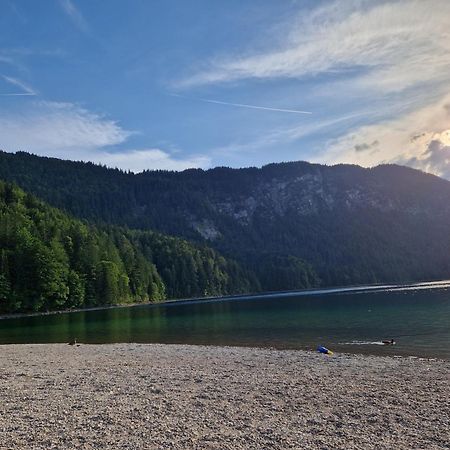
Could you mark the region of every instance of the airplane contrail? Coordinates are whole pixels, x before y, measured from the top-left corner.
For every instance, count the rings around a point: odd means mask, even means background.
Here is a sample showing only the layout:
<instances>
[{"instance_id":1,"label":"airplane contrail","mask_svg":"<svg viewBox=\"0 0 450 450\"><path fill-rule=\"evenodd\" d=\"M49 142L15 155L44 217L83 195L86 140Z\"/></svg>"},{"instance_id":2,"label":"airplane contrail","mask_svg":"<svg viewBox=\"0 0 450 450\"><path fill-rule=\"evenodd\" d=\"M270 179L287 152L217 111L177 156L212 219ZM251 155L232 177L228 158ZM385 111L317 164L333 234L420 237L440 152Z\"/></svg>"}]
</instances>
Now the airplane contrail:
<instances>
[{"instance_id":1,"label":"airplane contrail","mask_svg":"<svg viewBox=\"0 0 450 450\"><path fill-rule=\"evenodd\" d=\"M33 93L0 93L0 96L34 96L37 94Z\"/></svg>"},{"instance_id":2,"label":"airplane contrail","mask_svg":"<svg viewBox=\"0 0 450 450\"><path fill-rule=\"evenodd\" d=\"M310 111L297 110L276 108L262 106L245 104L228 102L210 99L200 98L192 98L177 94L169 94L169 95L182 98L200 101L208 103L237 107L254 109L270 111L281 112L285 113L306 114L312 114L312 112Z\"/></svg>"},{"instance_id":3,"label":"airplane contrail","mask_svg":"<svg viewBox=\"0 0 450 450\"><path fill-rule=\"evenodd\" d=\"M0 96L34 96L38 94L30 87L24 83L19 80L15 78L4 75L0 75L2 76L4 80L13 85L18 87L24 91L20 93L4 93L0 94Z\"/></svg>"}]
</instances>

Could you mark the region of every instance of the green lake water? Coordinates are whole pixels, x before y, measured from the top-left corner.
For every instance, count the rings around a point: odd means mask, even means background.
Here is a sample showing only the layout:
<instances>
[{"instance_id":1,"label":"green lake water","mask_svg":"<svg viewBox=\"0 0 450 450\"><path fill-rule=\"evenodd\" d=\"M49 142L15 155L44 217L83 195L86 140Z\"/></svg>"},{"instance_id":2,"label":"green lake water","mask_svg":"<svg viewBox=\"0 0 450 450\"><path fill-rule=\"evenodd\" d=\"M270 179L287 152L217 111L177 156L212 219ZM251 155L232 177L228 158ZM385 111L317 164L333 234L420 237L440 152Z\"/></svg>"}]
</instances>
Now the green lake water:
<instances>
[{"instance_id":1,"label":"green lake water","mask_svg":"<svg viewBox=\"0 0 450 450\"><path fill-rule=\"evenodd\" d=\"M279 293L209 300L178 302L155 305L147 305L0 320L0 343L43 343L68 342L75 338L82 343L110 343L127 342L150 343L170 343L270 347L285 349L316 349L318 345L323 345L335 351L391 355L410 355L450 359L450 281L402 286L386 286ZM381 346L381 340L395 338L396 346Z\"/></svg>"}]
</instances>

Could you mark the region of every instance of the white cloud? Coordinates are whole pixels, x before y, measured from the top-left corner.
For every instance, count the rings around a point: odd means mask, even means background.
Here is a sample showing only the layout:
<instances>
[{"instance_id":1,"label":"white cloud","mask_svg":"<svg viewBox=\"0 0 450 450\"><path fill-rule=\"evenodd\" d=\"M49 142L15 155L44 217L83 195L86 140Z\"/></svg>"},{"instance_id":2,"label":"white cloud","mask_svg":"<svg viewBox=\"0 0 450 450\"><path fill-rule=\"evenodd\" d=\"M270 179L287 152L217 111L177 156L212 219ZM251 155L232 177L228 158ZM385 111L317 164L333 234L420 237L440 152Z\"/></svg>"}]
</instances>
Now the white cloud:
<instances>
[{"instance_id":1,"label":"white cloud","mask_svg":"<svg viewBox=\"0 0 450 450\"><path fill-rule=\"evenodd\" d=\"M365 166L373 166L383 162L388 163L396 162L410 165L440 175L450 176L449 163L445 158L439 158L446 152L445 147L450 146L450 94L440 100L391 120L360 127L328 143L325 152L317 157L317 161L322 162L340 163L342 162L359 164Z\"/></svg>"},{"instance_id":2,"label":"white cloud","mask_svg":"<svg viewBox=\"0 0 450 450\"><path fill-rule=\"evenodd\" d=\"M406 164L431 173L450 179L450 130L448 130L444 133L442 133L441 137L431 141L424 152L417 157L415 157L403 162Z\"/></svg>"},{"instance_id":3,"label":"white cloud","mask_svg":"<svg viewBox=\"0 0 450 450\"><path fill-rule=\"evenodd\" d=\"M212 165L209 157L200 155L177 159L167 152L156 148L152 149L128 150L124 152L115 153L101 152L89 156L89 161L100 163L113 168L120 168L124 170L130 170L136 173L146 170L168 170L179 171L191 168L208 168Z\"/></svg>"},{"instance_id":4,"label":"white cloud","mask_svg":"<svg viewBox=\"0 0 450 450\"><path fill-rule=\"evenodd\" d=\"M387 2L372 2L354 1L329 3L309 15L301 14L279 31L286 36L278 46L259 53L244 55L232 55L224 59L214 59L209 62L209 68L181 81L180 86L187 86L227 82L244 79L300 78L327 72L344 72L348 70L361 70L362 74L355 81L362 86L387 91L403 90L418 83L448 81L450 77L450 3L446 0L432 0L426 1L402 0ZM270 41L280 41L271 37Z\"/></svg>"},{"instance_id":5,"label":"white cloud","mask_svg":"<svg viewBox=\"0 0 450 450\"><path fill-rule=\"evenodd\" d=\"M125 143L133 133L123 128L116 122L89 111L79 106L69 103L47 102L33 102L28 107L26 112L22 111L18 114L0 114L0 145L3 150L13 152L20 150L26 151L39 155L82 161L89 161L136 172L147 169L182 170L189 168L205 168L211 165L210 159L206 156L198 155L177 158L162 150L154 148L148 149L112 151L106 148Z\"/></svg>"},{"instance_id":6,"label":"white cloud","mask_svg":"<svg viewBox=\"0 0 450 450\"><path fill-rule=\"evenodd\" d=\"M450 178L450 170L448 133L450 128L450 18L450 2L446 0L395 0L389 1L349 0L328 2L308 12L301 10L298 15L260 38L257 51L247 51L214 58L207 62L207 67L180 81L178 87L185 88L210 84L220 84L246 80L266 80L309 79L317 97L322 99L324 111L317 110L318 124L309 123L299 127L269 130L249 147L244 144L243 148L252 149L259 145L275 145L298 140L310 132L325 131L320 122L333 123L333 117L322 118L327 115L325 98L332 106L342 105L342 117L350 116L358 110L367 112L366 122L370 124L349 129L349 122L344 125L340 138L324 142L323 151L314 159L318 162L333 163L343 162L371 166L386 162L397 162L407 164Z\"/></svg>"},{"instance_id":7,"label":"white cloud","mask_svg":"<svg viewBox=\"0 0 450 450\"><path fill-rule=\"evenodd\" d=\"M107 119L71 103L47 102L34 102L19 113L0 113L0 133L1 139L0 144L4 150L10 151L23 150L43 155L64 156L69 152L73 157L78 150L94 150L101 147L123 143L132 133L122 128L117 122Z\"/></svg>"}]
</instances>

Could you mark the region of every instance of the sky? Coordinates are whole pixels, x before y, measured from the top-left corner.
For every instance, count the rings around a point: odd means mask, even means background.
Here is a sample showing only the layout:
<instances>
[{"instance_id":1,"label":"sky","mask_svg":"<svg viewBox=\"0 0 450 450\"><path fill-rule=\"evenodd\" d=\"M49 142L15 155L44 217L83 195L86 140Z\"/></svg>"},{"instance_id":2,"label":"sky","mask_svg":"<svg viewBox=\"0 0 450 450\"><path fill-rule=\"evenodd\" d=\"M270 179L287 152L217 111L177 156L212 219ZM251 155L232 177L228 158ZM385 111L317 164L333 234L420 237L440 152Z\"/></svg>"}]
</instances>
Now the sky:
<instances>
[{"instance_id":1,"label":"sky","mask_svg":"<svg viewBox=\"0 0 450 450\"><path fill-rule=\"evenodd\" d=\"M450 0L347 0L343 1L209 0L0 0L0 148L8 152L22 151L65 159L90 161L137 172L148 169L182 170L193 167L205 169L216 166L243 167L298 160L329 164L348 163L369 167L384 163L396 163L418 168L450 179Z\"/></svg>"}]
</instances>

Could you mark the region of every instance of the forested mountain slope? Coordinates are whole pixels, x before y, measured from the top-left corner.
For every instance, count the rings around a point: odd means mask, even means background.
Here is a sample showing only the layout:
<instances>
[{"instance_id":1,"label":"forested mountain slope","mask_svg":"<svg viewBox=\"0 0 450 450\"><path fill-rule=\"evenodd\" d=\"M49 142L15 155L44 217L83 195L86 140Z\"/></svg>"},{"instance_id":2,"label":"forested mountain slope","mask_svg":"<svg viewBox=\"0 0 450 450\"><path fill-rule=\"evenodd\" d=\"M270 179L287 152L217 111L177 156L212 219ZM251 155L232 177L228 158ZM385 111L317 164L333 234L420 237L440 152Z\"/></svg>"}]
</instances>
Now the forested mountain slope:
<instances>
[{"instance_id":1,"label":"forested mountain slope","mask_svg":"<svg viewBox=\"0 0 450 450\"><path fill-rule=\"evenodd\" d=\"M369 169L348 165L326 166L301 162L268 165L262 168L234 169L188 170L183 172L149 171L136 175L85 163L38 157L21 152L14 154L0 152L0 177L17 182L20 186L77 216L101 223L119 224L142 229L153 229L205 243L239 262L256 273L263 289L286 289L316 285L338 285L357 283L403 281L444 278L450 277L450 182L406 167L387 165Z\"/></svg>"},{"instance_id":2,"label":"forested mountain slope","mask_svg":"<svg viewBox=\"0 0 450 450\"><path fill-rule=\"evenodd\" d=\"M245 272L235 263L224 258L211 249L157 233L132 231L116 227L96 227L74 219L54 208L49 207L31 195L24 192L11 184L0 181L0 313L23 311L42 311L132 302L159 301L166 298L172 298L227 294L255 290L259 288L254 278Z\"/></svg>"}]
</instances>

